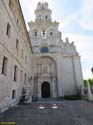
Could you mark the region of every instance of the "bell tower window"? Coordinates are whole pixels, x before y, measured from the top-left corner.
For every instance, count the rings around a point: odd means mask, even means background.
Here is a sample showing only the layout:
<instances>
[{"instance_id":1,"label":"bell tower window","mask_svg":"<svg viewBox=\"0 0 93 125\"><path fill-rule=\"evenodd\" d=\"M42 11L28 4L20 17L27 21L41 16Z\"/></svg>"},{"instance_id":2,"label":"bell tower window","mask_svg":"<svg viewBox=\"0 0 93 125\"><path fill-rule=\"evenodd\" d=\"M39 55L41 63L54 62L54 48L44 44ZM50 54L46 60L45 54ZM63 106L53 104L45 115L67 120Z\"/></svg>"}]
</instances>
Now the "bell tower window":
<instances>
[{"instance_id":1,"label":"bell tower window","mask_svg":"<svg viewBox=\"0 0 93 125\"><path fill-rule=\"evenodd\" d=\"M53 36L53 32L50 32L50 35Z\"/></svg>"},{"instance_id":2,"label":"bell tower window","mask_svg":"<svg viewBox=\"0 0 93 125\"><path fill-rule=\"evenodd\" d=\"M41 20L42 16L40 14L38 17L41 22Z\"/></svg>"},{"instance_id":3,"label":"bell tower window","mask_svg":"<svg viewBox=\"0 0 93 125\"><path fill-rule=\"evenodd\" d=\"M37 36L37 32L35 30L35 36Z\"/></svg>"},{"instance_id":4,"label":"bell tower window","mask_svg":"<svg viewBox=\"0 0 93 125\"><path fill-rule=\"evenodd\" d=\"M47 36L47 32L44 30L42 30L41 32L41 36L44 40Z\"/></svg>"},{"instance_id":5,"label":"bell tower window","mask_svg":"<svg viewBox=\"0 0 93 125\"><path fill-rule=\"evenodd\" d=\"M47 32L44 30L42 30L41 33L42 36L46 36Z\"/></svg>"},{"instance_id":6,"label":"bell tower window","mask_svg":"<svg viewBox=\"0 0 93 125\"><path fill-rule=\"evenodd\" d=\"M38 35L38 33L37 29L34 29L33 31L33 35L36 36Z\"/></svg>"},{"instance_id":7,"label":"bell tower window","mask_svg":"<svg viewBox=\"0 0 93 125\"><path fill-rule=\"evenodd\" d=\"M45 16L46 22L48 20L48 16L47 15Z\"/></svg>"},{"instance_id":8,"label":"bell tower window","mask_svg":"<svg viewBox=\"0 0 93 125\"><path fill-rule=\"evenodd\" d=\"M45 36L45 30L42 31L43 36Z\"/></svg>"},{"instance_id":9,"label":"bell tower window","mask_svg":"<svg viewBox=\"0 0 93 125\"><path fill-rule=\"evenodd\" d=\"M40 20L41 22L41 17Z\"/></svg>"}]
</instances>

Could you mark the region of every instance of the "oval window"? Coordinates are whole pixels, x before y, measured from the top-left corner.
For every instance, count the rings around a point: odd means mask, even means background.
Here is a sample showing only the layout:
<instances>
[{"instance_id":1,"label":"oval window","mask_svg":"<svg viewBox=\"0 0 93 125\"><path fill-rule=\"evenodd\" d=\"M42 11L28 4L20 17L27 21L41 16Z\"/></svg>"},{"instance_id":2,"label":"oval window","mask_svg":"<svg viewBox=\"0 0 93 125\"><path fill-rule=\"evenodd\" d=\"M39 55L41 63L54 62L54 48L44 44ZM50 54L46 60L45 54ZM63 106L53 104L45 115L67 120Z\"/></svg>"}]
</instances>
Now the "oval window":
<instances>
[{"instance_id":1,"label":"oval window","mask_svg":"<svg viewBox=\"0 0 93 125\"><path fill-rule=\"evenodd\" d=\"M45 46L41 48L41 53L48 53L49 51L48 47Z\"/></svg>"}]
</instances>

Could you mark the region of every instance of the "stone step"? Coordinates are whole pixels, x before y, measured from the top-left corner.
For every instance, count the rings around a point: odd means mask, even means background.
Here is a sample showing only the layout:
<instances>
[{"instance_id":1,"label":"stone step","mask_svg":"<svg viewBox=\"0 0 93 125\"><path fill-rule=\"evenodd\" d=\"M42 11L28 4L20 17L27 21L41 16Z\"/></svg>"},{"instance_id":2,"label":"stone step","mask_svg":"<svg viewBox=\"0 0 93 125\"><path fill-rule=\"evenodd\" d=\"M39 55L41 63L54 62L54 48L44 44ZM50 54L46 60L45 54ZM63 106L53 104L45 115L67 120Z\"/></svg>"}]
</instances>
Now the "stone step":
<instances>
[{"instance_id":1,"label":"stone step","mask_svg":"<svg viewBox=\"0 0 93 125\"><path fill-rule=\"evenodd\" d=\"M49 102L54 101L63 101L65 99L62 97L58 97L56 98L43 98L33 99L33 102L44 102L51 101Z\"/></svg>"}]
</instances>

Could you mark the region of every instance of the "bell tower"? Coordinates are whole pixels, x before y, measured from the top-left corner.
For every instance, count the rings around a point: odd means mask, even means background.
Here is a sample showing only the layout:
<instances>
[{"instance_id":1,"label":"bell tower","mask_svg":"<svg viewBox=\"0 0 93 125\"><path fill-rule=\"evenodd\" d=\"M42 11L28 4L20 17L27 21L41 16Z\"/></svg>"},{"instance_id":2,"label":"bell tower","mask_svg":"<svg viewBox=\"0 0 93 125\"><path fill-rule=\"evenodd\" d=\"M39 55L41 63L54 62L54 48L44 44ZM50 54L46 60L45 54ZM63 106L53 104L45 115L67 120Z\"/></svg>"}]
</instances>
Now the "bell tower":
<instances>
[{"instance_id":1,"label":"bell tower","mask_svg":"<svg viewBox=\"0 0 93 125\"><path fill-rule=\"evenodd\" d=\"M51 15L52 11L49 9L48 8L48 3L46 2L44 3L45 2L40 3L42 2L39 2L35 11L36 20L34 21L51 21Z\"/></svg>"},{"instance_id":2,"label":"bell tower","mask_svg":"<svg viewBox=\"0 0 93 125\"><path fill-rule=\"evenodd\" d=\"M35 11L35 19L34 23L32 20L29 24L30 29L30 33L29 34L31 39L33 51L35 53L53 53L59 51L58 46L60 47L60 41L62 41L61 38L61 32L58 31L58 29L59 23L55 21L53 23L52 19L51 14L52 16L52 12L48 7L48 3L46 2L39 2L37 5L37 7Z\"/></svg>"}]
</instances>

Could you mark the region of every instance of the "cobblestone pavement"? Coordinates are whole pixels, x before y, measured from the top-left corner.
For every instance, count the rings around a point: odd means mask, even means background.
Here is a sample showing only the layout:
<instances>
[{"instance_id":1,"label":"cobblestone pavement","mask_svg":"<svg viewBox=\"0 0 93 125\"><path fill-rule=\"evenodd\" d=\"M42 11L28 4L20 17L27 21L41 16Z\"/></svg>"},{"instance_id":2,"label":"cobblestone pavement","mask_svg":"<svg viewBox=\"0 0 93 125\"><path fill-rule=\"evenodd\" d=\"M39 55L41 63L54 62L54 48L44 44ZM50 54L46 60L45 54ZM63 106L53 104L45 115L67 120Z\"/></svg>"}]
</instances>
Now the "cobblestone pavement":
<instances>
[{"instance_id":1,"label":"cobblestone pavement","mask_svg":"<svg viewBox=\"0 0 93 125\"><path fill-rule=\"evenodd\" d=\"M8 121L16 122L16 125L93 125L93 102L83 101L63 101L61 102L49 102L33 103L29 105L19 105L18 107L10 109L10 110L6 112L1 115L0 116L0 122L10 122Z\"/></svg>"}]
</instances>

